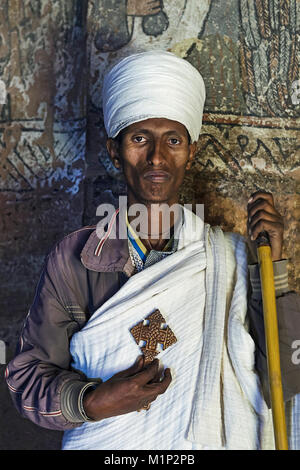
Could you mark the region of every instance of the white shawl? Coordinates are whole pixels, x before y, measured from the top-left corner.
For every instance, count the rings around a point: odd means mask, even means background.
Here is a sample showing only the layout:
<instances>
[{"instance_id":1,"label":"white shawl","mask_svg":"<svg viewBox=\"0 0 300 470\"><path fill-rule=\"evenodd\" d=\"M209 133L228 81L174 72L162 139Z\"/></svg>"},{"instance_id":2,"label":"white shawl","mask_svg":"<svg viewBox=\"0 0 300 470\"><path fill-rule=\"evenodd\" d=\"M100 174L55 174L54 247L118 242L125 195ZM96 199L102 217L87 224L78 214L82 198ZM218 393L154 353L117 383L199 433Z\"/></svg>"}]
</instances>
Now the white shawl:
<instances>
[{"instance_id":1,"label":"white shawl","mask_svg":"<svg viewBox=\"0 0 300 470\"><path fill-rule=\"evenodd\" d=\"M249 449L274 448L271 415L262 396L260 384L254 368L254 343L248 332L246 319L247 305L247 262L246 249L243 237L235 234L224 234L220 228L213 229L185 208L183 225L177 252L134 276L112 297L96 311L82 330L73 336L70 347L75 368L81 370L90 378L100 377L106 380L117 372L132 365L139 353L139 349L130 335L129 329L156 308L159 308L179 341L158 355L165 367L171 367L173 382L165 393L159 396L147 412L131 413L97 422L87 422L77 428L65 432L62 449L182 449ZM193 231L192 227L196 222L198 229Z\"/></svg>"}]
</instances>

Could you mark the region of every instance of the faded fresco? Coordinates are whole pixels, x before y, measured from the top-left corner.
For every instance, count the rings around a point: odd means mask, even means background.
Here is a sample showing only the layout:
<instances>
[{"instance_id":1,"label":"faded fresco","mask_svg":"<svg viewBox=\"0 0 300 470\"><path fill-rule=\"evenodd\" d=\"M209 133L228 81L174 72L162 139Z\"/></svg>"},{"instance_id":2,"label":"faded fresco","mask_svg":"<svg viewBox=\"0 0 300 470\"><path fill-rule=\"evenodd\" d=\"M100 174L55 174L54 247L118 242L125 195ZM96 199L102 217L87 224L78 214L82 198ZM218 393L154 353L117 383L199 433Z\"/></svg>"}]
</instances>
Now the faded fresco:
<instances>
[{"instance_id":1,"label":"faded fresco","mask_svg":"<svg viewBox=\"0 0 300 470\"><path fill-rule=\"evenodd\" d=\"M246 204L251 193L259 188L273 192L278 209L286 217L284 254L289 260L290 287L300 292L300 245L299 241L300 209L300 160L299 156L300 104L299 49L300 2L296 0L95 0L1 0L0 5L0 345L5 345L7 362L13 353L22 323L32 300L44 257L57 240L83 225L97 222L96 209L101 202L117 202L118 195L126 192L122 177L110 164L105 148L105 132L101 115L101 88L104 73L121 58L131 53L155 48L169 50L191 62L203 75L207 90L202 129L195 162L182 188L182 202L205 203L205 222L221 225L224 229L246 234ZM19 417L11 405L1 375L0 386L0 421L5 416L6 428L0 427L0 449L59 449L61 434L40 429Z\"/></svg>"},{"instance_id":2,"label":"faded fresco","mask_svg":"<svg viewBox=\"0 0 300 470\"><path fill-rule=\"evenodd\" d=\"M86 39L85 35L86 12L81 1L55 1L1 0L0 5L0 230L0 340L6 343L6 359L0 363L8 362L15 349L20 330L34 293L44 258L51 246L65 234L78 228L82 224L83 201L81 184L84 178L86 139L86 110L85 75ZM45 448L58 445L58 436L24 422L14 411L3 380L4 365L1 369L0 392L0 422L10 423L6 426L0 426L0 449L12 448L19 449Z\"/></svg>"},{"instance_id":3,"label":"faded fresco","mask_svg":"<svg viewBox=\"0 0 300 470\"><path fill-rule=\"evenodd\" d=\"M76 169L74 162L84 158L86 121L85 116L85 98L82 87L83 83L78 82L77 71L82 70L83 60L85 53L84 30L80 31L79 23L75 29L74 22L77 14L82 15L82 11L78 11L74 7L58 6L60 2L54 2L54 8L46 2L28 2L4 0L1 4L0 11L1 36L0 49L0 76L5 87L6 98L2 100L1 121L5 126L2 130L1 148L0 187L1 192L31 192L46 185L52 187L56 181L68 179L70 183L65 192L76 194L82 171ZM74 58L73 53L74 48L78 49L78 53Z\"/></svg>"},{"instance_id":4,"label":"faded fresco","mask_svg":"<svg viewBox=\"0 0 300 470\"><path fill-rule=\"evenodd\" d=\"M88 24L90 47L89 129L92 134L98 136L90 143L87 159L92 175L100 160L104 173L112 176L113 184L105 188L105 195L99 193L98 184L103 185L103 177L91 178L96 184L88 189L99 200L103 197L112 202L115 195L125 189L116 182L119 176L106 154L104 143L106 137L99 114L101 110L101 86L103 74L122 57L130 53L157 48L163 48L189 60L203 75L207 90L203 128L199 142L198 158L183 190L182 199L205 202L207 222L223 225L227 229L245 233L245 207L250 193L262 187L278 195L278 204L287 221L286 256L294 260L299 259L298 246L295 242L298 224L296 213L299 203L299 99L296 91L299 86L299 40L300 2L293 0L283 2L272 0L262 1L234 0L229 2L213 1L196 2L190 0L155 2L147 1L117 2L118 8L111 1L99 0L91 4ZM295 289L298 285L299 271L295 271L300 264L293 261L290 266L290 281ZM94 215L92 205L85 208L85 220L93 220ZM150 13L150 7L159 9L153 17ZM106 4L105 13L100 9Z\"/></svg>"},{"instance_id":5,"label":"faded fresco","mask_svg":"<svg viewBox=\"0 0 300 470\"><path fill-rule=\"evenodd\" d=\"M94 140L89 149L89 161L100 159L106 170L111 175L118 176L106 153L104 144L106 137L102 131L103 125L99 127L99 113L101 116L101 92L103 76L111 67L123 57L136 52L157 49L162 49L172 51L172 47L178 46L185 51L202 32L210 10L211 0L204 0L200 2L191 0L127 0L97 0L89 5L88 21L90 65L89 100L90 100L89 127L91 131L96 133L99 140ZM151 14L153 10L155 14Z\"/></svg>"}]
</instances>

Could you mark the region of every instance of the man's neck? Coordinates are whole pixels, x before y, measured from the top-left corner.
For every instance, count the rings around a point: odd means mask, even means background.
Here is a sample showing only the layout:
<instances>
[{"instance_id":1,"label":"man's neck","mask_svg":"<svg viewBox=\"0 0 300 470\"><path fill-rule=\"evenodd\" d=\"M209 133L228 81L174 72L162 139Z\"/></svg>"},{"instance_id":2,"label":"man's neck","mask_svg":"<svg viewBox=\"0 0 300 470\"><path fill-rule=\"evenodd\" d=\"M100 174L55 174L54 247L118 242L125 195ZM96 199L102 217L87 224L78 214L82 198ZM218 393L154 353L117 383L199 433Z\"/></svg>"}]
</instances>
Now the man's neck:
<instances>
[{"instance_id":1,"label":"man's neck","mask_svg":"<svg viewBox=\"0 0 300 470\"><path fill-rule=\"evenodd\" d=\"M142 242L148 251L154 250L158 251L162 251L174 233L174 227L180 216L180 205L172 205L172 210L170 210L170 205L166 203L160 204L157 203L144 205L145 210L143 214L139 213L139 215L131 214L130 207L128 205L128 220L130 224L134 223L134 229ZM139 225L137 225L137 221L140 221Z\"/></svg>"},{"instance_id":2,"label":"man's neck","mask_svg":"<svg viewBox=\"0 0 300 470\"><path fill-rule=\"evenodd\" d=\"M162 238L157 239L153 239L149 238L145 239L144 238L140 238L142 242L147 249L149 251L153 250L158 251L163 251L165 247L170 239L171 238L166 239L161 237ZM174 231L173 228L175 227L172 227L172 232Z\"/></svg>"}]
</instances>

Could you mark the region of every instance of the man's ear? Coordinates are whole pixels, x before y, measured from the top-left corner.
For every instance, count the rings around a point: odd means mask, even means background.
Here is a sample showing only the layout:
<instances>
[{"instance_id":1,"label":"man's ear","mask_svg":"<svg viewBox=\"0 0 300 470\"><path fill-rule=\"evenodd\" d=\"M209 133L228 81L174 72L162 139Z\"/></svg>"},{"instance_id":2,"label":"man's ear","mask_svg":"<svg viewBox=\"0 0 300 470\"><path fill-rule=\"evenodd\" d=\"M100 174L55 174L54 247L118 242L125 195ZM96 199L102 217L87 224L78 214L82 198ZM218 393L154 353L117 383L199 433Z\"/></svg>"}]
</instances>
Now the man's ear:
<instances>
[{"instance_id":1,"label":"man's ear","mask_svg":"<svg viewBox=\"0 0 300 470\"><path fill-rule=\"evenodd\" d=\"M121 167L120 154L119 143L115 140L111 138L108 138L106 143L106 147L109 154L111 160L116 169L120 169Z\"/></svg>"},{"instance_id":2,"label":"man's ear","mask_svg":"<svg viewBox=\"0 0 300 470\"><path fill-rule=\"evenodd\" d=\"M193 143L189 145L189 154L188 161L186 166L186 170L189 170L191 167L196 151L197 146L197 142L193 142Z\"/></svg>"}]
</instances>

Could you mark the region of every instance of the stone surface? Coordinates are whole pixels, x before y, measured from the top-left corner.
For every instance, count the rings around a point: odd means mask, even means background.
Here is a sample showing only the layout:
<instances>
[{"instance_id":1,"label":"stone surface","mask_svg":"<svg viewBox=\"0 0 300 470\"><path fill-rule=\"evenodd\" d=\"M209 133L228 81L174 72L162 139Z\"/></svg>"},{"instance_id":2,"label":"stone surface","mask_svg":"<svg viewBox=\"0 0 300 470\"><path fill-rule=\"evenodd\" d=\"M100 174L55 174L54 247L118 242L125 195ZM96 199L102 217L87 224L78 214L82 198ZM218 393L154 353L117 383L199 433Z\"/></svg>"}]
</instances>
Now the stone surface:
<instances>
[{"instance_id":1,"label":"stone surface","mask_svg":"<svg viewBox=\"0 0 300 470\"><path fill-rule=\"evenodd\" d=\"M0 6L0 77L6 88L6 96L0 105L0 290L0 339L6 343L7 353L6 363L13 356L20 330L33 298L44 258L53 245L66 234L82 225L84 194L82 183L85 169L86 120L85 66L86 52L85 13L79 2L4 0ZM0 394L0 449L46 449L59 448L60 433L41 429L19 416L13 407L3 377L4 367L1 365Z\"/></svg>"},{"instance_id":2,"label":"stone surface","mask_svg":"<svg viewBox=\"0 0 300 470\"><path fill-rule=\"evenodd\" d=\"M20 329L32 301L44 258L53 245L66 234L84 225L97 222L96 207L103 202L117 203L119 194L125 194L126 188L122 176L111 166L105 147L105 134L101 112L101 89L103 76L108 68L129 53L158 48L172 51L191 62L203 75L207 90L202 130L193 167L186 176L181 193L181 202L205 204L205 222L244 234L246 230L246 205L251 193L261 188L273 193L277 209L285 216L284 256L289 258L289 285L300 293L300 248L299 239L300 209L299 114L300 108L299 37L300 2L295 0L277 1L215 0L163 0L161 14L151 18L145 0L132 1L133 11L126 11L126 0L2 0L0 7L0 319L0 338L7 346L6 363L13 356ZM0 423L0 449L54 449L60 446L61 433L39 428L18 415L11 403L3 377L5 363L0 368Z\"/></svg>"}]
</instances>

